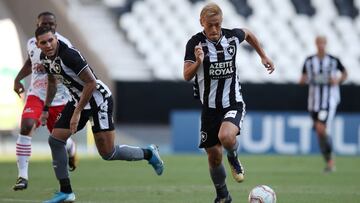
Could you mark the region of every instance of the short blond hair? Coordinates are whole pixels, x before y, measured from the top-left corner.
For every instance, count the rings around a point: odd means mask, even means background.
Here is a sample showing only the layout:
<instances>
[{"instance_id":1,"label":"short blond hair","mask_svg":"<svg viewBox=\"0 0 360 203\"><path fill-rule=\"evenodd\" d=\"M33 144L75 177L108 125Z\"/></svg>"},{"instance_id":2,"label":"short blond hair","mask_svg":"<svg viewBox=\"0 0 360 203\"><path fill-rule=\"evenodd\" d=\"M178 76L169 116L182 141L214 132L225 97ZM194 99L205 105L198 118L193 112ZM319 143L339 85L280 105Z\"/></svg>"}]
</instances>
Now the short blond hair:
<instances>
[{"instance_id":1,"label":"short blond hair","mask_svg":"<svg viewBox=\"0 0 360 203\"><path fill-rule=\"evenodd\" d=\"M221 8L216 4L214 3L210 3L206 5L205 5L201 11L200 15L200 19L201 19L214 16L219 15L222 17L223 15Z\"/></svg>"}]
</instances>

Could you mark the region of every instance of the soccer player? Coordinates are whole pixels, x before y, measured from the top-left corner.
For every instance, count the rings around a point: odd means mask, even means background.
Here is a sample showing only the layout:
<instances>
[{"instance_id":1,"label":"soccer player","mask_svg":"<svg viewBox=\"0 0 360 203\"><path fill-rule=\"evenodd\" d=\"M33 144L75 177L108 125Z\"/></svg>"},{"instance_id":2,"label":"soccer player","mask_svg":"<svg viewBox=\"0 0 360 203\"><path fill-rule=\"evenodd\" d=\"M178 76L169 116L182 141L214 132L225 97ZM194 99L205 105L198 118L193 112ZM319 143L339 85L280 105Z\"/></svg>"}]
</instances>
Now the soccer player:
<instances>
[{"instance_id":1,"label":"soccer player","mask_svg":"<svg viewBox=\"0 0 360 203\"><path fill-rule=\"evenodd\" d=\"M327 41L325 36L316 36L315 42L317 49L317 54L307 57L303 66L301 79L300 80L300 85L308 84L309 87L308 92L308 110L314 123L314 128L317 134L319 146L323 156L326 162L326 166L323 172L331 172L335 170L335 165L332 153L332 147L329 135L329 129L333 118L334 118L337 106L340 101L340 96L339 85L345 81L347 77L347 72L339 59L331 55L326 52L326 45ZM337 76L338 72L342 73L340 77Z\"/></svg>"},{"instance_id":2,"label":"soccer player","mask_svg":"<svg viewBox=\"0 0 360 203\"><path fill-rule=\"evenodd\" d=\"M112 94L107 86L100 80L95 75L80 52L75 49L69 47L63 42L57 38L53 31L47 27L39 27L35 33L38 47L42 50L41 58L43 66L48 74L48 87L44 110L46 110L56 92L56 82L55 78L59 78L69 90L73 99L67 103L49 138L49 144L51 149L53 161L53 166L55 173L60 185L60 192L56 193L53 198L45 202L66 202L75 200L75 195L72 190L68 173L66 169L67 162L65 146L65 141L73 134L84 127L87 121L90 120L92 124L92 129L98 151L102 158L107 161L116 160L125 160L129 161L146 160L154 169L158 176L163 173L164 166L159 154L158 147L152 144L147 148L143 148L124 145L120 145L114 146L114 142L115 134L113 120L113 103ZM41 118L46 121L48 111L44 111Z\"/></svg>"},{"instance_id":3,"label":"soccer player","mask_svg":"<svg viewBox=\"0 0 360 203\"><path fill-rule=\"evenodd\" d=\"M36 41L35 37L28 40L27 47L28 57L22 68L19 72L14 81L14 90L19 96L26 90L20 81L24 78L31 74L31 82L27 94L26 103L22 114L21 125L21 129L16 144L16 150L18 173L18 178L15 185L13 187L14 190L22 190L27 188L28 184L28 170L29 160L31 153L31 141L34 129L40 125L40 118L44 104L45 96L46 98L47 80L47 74L40 69L42 69L40 59L41 50L37 48L35 43ZM64 107L70 97L66 89L67 88L60 83L58 85L58 91L53 101L49 106L49 116L47 122L47 127L50 133L51 132L57 117ZM37 27L41 26L45 26L49 27L55 31L56 29L56 20L55 15L49 12L43 12L38 15L37 22ZM76 167L75 158L75 143L71 138L67 140L67 150L69 157L69 170L73 171ZM70 46L72 44L66 39L56 32L56 35Z\"/></svg>"},{"instance_id":4,"label":"soccer player","mask_svg":"<svg viewBox=\"0 0 360 203\"><path fill-rule=\"evenodd\" d=\"M215 202L231 202L232 200L227 188L225 180L226 176L225 170L222 162L223 146L227 152L227 157L232 173L234 179L238 182L244 181L244 168L239 161L237 152L239 144L236 138L240 133L242 123L245 113L245 106L240 89L239 79L235 60L237 49L241 42L245 40L254 48L260 57L262 62L269 73L274 72L274 67L272 62L265 53L254 34L247 29L230 29L222 28L222 23L223 17L221 8L213 2L203 7L200 14L200 23L204 30L196 34L187 42L184 63L184 79L188 81L195 77L194 84L195 95L200 98L202 104L201 127L201 139L199 147L204 148L207 153L210 175L216 190L216 195Z\"/></svg>"}]
</instances>

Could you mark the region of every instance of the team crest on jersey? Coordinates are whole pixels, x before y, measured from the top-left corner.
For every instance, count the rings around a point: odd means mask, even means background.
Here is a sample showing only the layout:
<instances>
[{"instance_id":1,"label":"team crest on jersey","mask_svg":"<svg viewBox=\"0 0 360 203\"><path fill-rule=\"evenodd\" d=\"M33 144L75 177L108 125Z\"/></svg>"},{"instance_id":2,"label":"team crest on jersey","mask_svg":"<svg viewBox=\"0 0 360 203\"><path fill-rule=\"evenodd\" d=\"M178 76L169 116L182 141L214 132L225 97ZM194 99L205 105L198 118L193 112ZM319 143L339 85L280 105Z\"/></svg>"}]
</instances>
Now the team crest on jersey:
<instances>
[{"instance_id":1,"label":"team crest on jersey","mask_svg":"<svg viewBox=\"0 0 360 203\"><path fill-rule=\"evenodd\" d=\"M50 64L50 73L60 74L61 70L61 68L60 61L58 60L54 60L54 62Z\"/></svg>"},{"instance_id":2,"label":"team crest on jersey","mask_svg":"<svg viewBox=\"0 0 360 203\"><path fill-rule=\"evenodd\" d=\"M233 57L236 51L236 49L234 45L229 45L226 49L227 53Z\"/></svg>"},{"instance_id":3,"label":"team crest on jersey","mask_svg":"<svg viewBox=\"0 0 360 203\"><path fill-rule=\"evenodd\" d=\"M207 140L207 136L208 137L206 132L202 131L201 132L201 142L205 142Z\"/></svg>"}]
</instances>

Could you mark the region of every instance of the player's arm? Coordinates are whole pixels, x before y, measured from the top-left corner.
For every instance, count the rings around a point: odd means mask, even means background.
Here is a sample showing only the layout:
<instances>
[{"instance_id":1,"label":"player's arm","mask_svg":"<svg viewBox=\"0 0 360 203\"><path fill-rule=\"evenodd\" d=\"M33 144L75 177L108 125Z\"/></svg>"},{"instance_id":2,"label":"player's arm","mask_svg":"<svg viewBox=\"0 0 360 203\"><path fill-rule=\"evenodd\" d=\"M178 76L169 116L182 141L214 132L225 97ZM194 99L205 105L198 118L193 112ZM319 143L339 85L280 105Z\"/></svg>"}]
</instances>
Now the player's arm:
<instances>
[{"instance_id":1,"label":"player's arm","mask_svg":"<svg viewBox=\"0 0 360 203\"><path fill-rule=\"evenodd\" d=\"M56 94L57 90L57 80L54 75L50 74L48 74L48 79L47 90L46 99L43 106L50 107L51 104Z\"/></svg>"},{"instance_id":2,"label":"player's arm","mask_svg":"<svg viewBox=\"0 0 360 203\"><path fill-rule=\"evenodd\" d=\"M84 109L86 105L89 101L92 96L93 93L96 88L97 82L96 84L96 79L91 70L87 67L80 72L79 77L84 83L84 84L81 96L79 101L73 113L72 117L70 121L70 130L72 134L76 133L82 110Z\"/></svg>"},{"instance_id":3,"label":"player's arm","mask_svg":"<svg viewBox=\"0 0 360 203\"><path fill-rule=\"evenodd\" d=\"M306 72L305 74L304 72L301 76L299 83L301 85L305 85L307 83L308 79Z\"/></svg>"},{"instance_id":4,"label":"player's arm","mask_svg":"<svg viewBox=\"0 0 360 203\"><path fill-rule=\"evenodd\" d=\"M348 76L348 74L345 68L344 71L341 72L341 75L338 81L338 84L340 84L344 82L347 78Z\"/></svg>"},{"instance_id":5,"label":"player's arm","mask_svg":"<svg viewBox=\"0 0 360 203\"><path fill-rule=\"evenodd\" d=\"M338 78L330 78L330 82L332 85L336 85L341 84L346 80L348 75L346 70L344 70L343 72L342 70L340 77Z\"/></svg>"},{"instance_id":6,"label":"player's arm","mask_svg":"<svg viewBox=\"0 0 360 203\"><path fill-rule=\"evenodd\" d=\"M202 62L198 61L194 62L185 61L187 62L184 62L184 70L183 72L184 78L186 81L190 81L195 75Z\"/></svg>"},{"instance_id":7,"label":"player's arm","mask_svg":"<svg viewBox=\"0 0 360 203\"><path fill-rule=\"evenodd\" d=\"M300 78L299 83L300 85L304 85L308 83L308 76L307 72L308 72L307 66L310 64L308 64L311 59L308 57L305 61L302 68L302 74Z\"/></svg>"},{"instance_id":8,"label":"player's arm","mask_svg":"<svg viewBox=\"0 0 360 203\"><path fill-rule=\"evenodd\" d=\"M341 73L341 74L339 78L330 78L330 83L333 85L337 85L342 83L346 80L348 75L346 70L342 63L337 58L338 66L337 64L337 68Z\"/></svg>"},{"instance_id":9,"label":"player's arm","mask_svg":"<svg viewBox=\"0 0 360 203\"><path fill-rule=\"evenodd\" d=\"M195 62L189 61L185 61L184 63L183 74L184 78L186 81L190 81L195 75L198 69L202 63L204 59L204 54L201 43L199 41L199 44L195 46L194 50L195 60L196 58Z\"/></svg>"},{"instance_id":10,"label":"player's arm","mask_svg":"<svg viewBox=\"0 0 360 203\"><path fill-rule=\"evenodd\" d=\"M28 57L21 69L18 73L14 80L14 91L19 95L25 91L25 89L23 85L20 81L32 73L30 57L29 59Z\"/></svg>"},{"instance_id":11,"label":"player's arm","mask_svg":"<svg viewBox=\"0 0 360 203\"><path fill-rule=\"evenodd\" d=\"M250 31L247 29L243 29L245 28L241 29L244 31L245 35L245 39L256 51L260 57L262 62L262 63L268 71L270 75L275 69L273 63L270 58L268 58L255 35Z\"/></svg>"},{"instance_id":12,"label":"player's arm","mask_svg":"<svg viewBox=\"0 0 360 203\"><path fill-rule=\"evenodd\" d=\"M49 114L48 115L48 110L56 94L57 90L56 81L57 81L54 75L50 74L48 74L48 80L47 89L46 98L44 102L44 105L41 117L40 118L41 122L43 126L46 125Z\"/></svg>"},{"instance_id":13,"label":"player's arm","mask_svg":"<svg viewBox=\"0 0 360 203\"><path fill-rule=\"evenodd\" d=\"M89 101L92 96L93 93L96 88L97 82L96 84L96 79L90 68L86 68L79 74L79 78L85 83L84 85L80 99L75 109L75 111L81 112Z\"/></svg>"}]
</instances>

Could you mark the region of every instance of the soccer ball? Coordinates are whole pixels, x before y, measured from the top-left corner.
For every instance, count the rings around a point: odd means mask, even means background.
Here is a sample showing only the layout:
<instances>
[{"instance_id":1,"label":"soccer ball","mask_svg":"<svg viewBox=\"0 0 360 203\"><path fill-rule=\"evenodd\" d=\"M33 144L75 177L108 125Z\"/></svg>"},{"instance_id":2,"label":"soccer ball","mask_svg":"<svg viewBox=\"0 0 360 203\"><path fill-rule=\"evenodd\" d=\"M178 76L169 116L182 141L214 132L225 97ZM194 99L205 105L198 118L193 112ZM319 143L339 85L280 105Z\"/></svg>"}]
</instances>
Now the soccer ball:
<instances>
[{"instance_id":1,"label":"soccer ball","mask_svg":"<svg viewBox=\"0 0 360 203\"><path fill-rule=\"evenodd\" d=\"M258 185L252 189L248 197L248 199L249 203L276 203L276 195L274 191L268 186L264 185Z\"/></svg>"}]
</instances>

